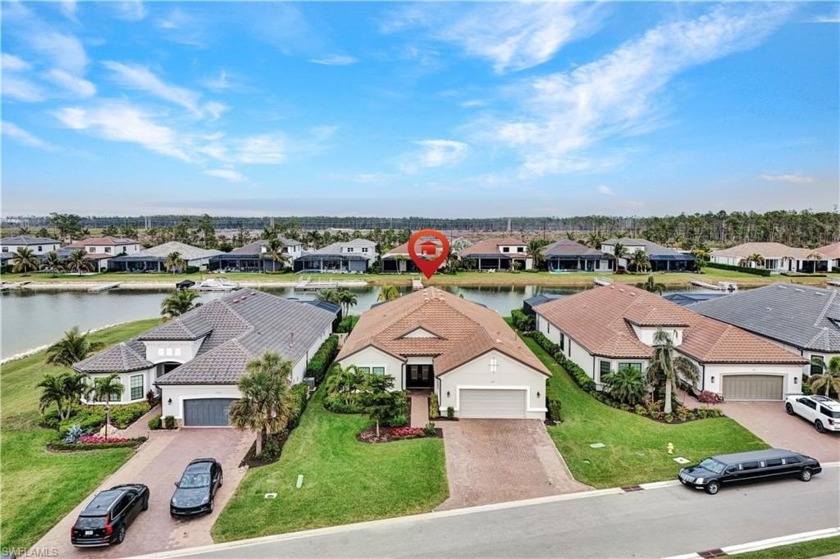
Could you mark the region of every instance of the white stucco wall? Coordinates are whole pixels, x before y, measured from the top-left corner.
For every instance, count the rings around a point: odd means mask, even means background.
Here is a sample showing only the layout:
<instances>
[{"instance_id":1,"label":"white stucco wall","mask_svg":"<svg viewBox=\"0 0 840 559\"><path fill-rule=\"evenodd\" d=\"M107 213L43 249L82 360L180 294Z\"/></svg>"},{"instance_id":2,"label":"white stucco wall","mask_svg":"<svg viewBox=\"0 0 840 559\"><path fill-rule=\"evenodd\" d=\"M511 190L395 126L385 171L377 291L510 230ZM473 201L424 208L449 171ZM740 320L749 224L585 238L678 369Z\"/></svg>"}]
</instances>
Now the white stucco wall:
<instances>
[{"instance_id":1,"label":"white stucco wall","mask_svg":"<svg viewBox=\"0 0 840 559\"><path fill-rule=\"evenodd\" d=\"M785 377L784 386L784 393L801 393L801 380L802 368L797 365L727 365L717 364L705 366L705 389L714 392L722 394L723 377L727 375L746 375L750 374L761 375L779 375Z\"/></svg>"},{"instance_id":2,"label":"white stucco wall","mask_svg":"<svg viewBox=\"0 0 840 559\"><path fill-rule=\"evenodd\" d=\"M440 404L440 411L443 416L449 406L453 406L457 417L459 412L459 390L480 388L501 389L525 389L527 393L527 417L534 419L545 419L546 408L545 403L546 376L515 360L500 352L493 350L474 359L450 371L439 377L439 384L436 388ZM496 373L490 373L490 360L495 357L499 363Z\"/></svg>"},{"instance_id":3,"label":"white stucco wall","mask_svg":"<svg viewBox=\"0 0 840 559\"><path fill-rule=\"evenodd\" d=\"M42 243L44 244L20 245L3 245L1 250L5 253L12 253L16 252L21 248L27 248L37 255L44 255L54 251L58 251L60 247L60 243Z\"/></svg>"},{"instance_id":4,"label":"white stucco wall","mask_svg":"<svg viewBox=\"0 0 840 559\"><path fill-rule=\"evenodd\" d=\"M124 388L123 392L118 400L112 398L111 405L116 403L123 404L144 401L146 394L150 389L154 389L153 383L155 379L155 368L152 369L119 374L119 379ZM131 400L131 377L140 375L143 375L143 388L141 397ZM93 384L93 380L97 378L107 378L112 373L105 373L103 374L90 374L91 384ZM96 404L104 404L104 402L96 402L92 394L87 403Z\"/></svg>"},{"instance_id":5,"label":"white stucco wall","mask_svg":"<svg viewBox=\"0 0 840 559\"><path fill-rule=\"evenodd\" d=\"M649 346L653 346L654 342L654 337L659 328L657 327L643 327L635 325L632 325L634 332L641 342ZM683 328L673 327L663 327L663 329L670 337L675 347L679 346L683 340Z\"/></svg>"},{"instance_id":6,"label":"white stucco wall","mask_svg":"<svg viewBox=\"0 0 840 559\"><path fill-rule=\"evenodd\" d=\"M185 363L193 359L200 348L204 338L192 341L187 340L181 341L145 341L143 342L146 347L146 360L153 363L166 362L174 362Z\"/></svg>"},{"instance_id":7,"label":"white stucco wall","mask_svg":"<svg viewBox=\"0 0 840 559\"><path fill-rule=\"evenodd\" d=\"M162 416L172 415L178 420L183 420L184 400L189 399L214 398L240 398L241 394L236 385L182 385L178 386L162 386L161 396L162 400Z\"/></svg>"},{"instance_id":8,"label":"white stucco wall","mask_svg":"<svg viewBox=\"0 0 840 559\"><path fill-rule=\"evenodd\" d=\"M566 353L569 358L579 366L589 377L594 379L594 374L593 356L584 348L572 339L566 336L567 341L566 343L570 350Z\"/></svg>"},{"instance_id":9,"label":"white stucco wall","mask_svg":"<svg viewBox=\"0 0 840 559\"><path fill-rule=\"evenodd\" d=\"M537 330L546 336L551 341L558 344L560 343L560 331L554 326L543 316L536 312L536 324Z\"/></svg>"},{"instance_id":10,"label":"white stucco wall","mask_svg":"<svg viewBox=\"0 0 840 559\"><path fill-rule=\"evenodd\" d=\"M364 367L385 367L385 374L394 377L394 390L403 390L404 384L403 362L395 357L384 352L374 347L368 347L344 359L340 360L339 363L343 368L352 365ZM424 363L429 363L429 361L424 361Z\"/></svg>"}]
</instances>

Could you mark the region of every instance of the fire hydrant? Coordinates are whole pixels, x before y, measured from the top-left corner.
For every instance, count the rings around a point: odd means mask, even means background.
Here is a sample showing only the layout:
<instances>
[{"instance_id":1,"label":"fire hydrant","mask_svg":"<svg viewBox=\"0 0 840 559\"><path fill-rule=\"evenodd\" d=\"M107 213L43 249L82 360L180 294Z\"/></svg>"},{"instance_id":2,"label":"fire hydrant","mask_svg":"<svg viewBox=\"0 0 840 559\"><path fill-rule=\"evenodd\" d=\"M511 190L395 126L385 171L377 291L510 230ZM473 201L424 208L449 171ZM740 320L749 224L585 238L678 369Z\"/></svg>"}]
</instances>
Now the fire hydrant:
<instances>
[{"instance_id":1,"label":"fire hydrant","mask_svg":"<svg viewBox=\"0 0 840 559\"><path fill-rule=\"evenodd\" d=\"M673 443L669 442L667 445L667 453L669 454L673 454L674 447Z\"/></svg>"}]
</instances>

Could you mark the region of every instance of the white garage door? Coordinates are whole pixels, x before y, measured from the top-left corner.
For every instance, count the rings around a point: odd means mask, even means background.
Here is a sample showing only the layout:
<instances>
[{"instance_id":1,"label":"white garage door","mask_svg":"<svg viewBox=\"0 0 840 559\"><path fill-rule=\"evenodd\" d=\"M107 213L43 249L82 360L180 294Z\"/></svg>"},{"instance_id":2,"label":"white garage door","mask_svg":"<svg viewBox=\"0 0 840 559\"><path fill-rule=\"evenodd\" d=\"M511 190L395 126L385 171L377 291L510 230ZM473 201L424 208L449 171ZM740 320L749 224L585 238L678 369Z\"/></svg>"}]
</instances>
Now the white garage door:
<instances>
[{"instance_id":1,"label":"white garage door","mask_svg":"<svg viewBox=\"0 0 840 559\"><path fill-rule=\"evenodd\" d=\"M460 389L459 394L459 418L526 418L527 403L526 398L526 390Z\"/></svg>"},{"instance_id":2,"label":"white garage door","mask_svg":"<svg viewBox=\"0 0 840 559\"><path fill-rule=\"evenodd\" d=\"M725 400L768 400L779 401L783 399L783 389L784 377L777 375L725 375L723 378L723 393Z\"/></svg>"}]
</instances>

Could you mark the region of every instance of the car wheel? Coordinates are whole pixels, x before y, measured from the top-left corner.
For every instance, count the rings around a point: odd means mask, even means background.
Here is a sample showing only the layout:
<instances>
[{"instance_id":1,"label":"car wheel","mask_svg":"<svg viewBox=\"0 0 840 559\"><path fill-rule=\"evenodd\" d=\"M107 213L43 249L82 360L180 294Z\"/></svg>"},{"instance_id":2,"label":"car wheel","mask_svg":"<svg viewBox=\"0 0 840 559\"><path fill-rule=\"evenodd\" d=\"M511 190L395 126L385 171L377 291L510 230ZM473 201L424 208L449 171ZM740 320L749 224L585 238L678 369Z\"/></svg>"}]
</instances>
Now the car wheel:
<instances>
[{"instance_id":1,"label":"car wheel","mask_svg":"<svg viewBox=\"0 0 840 559\"><path fill-rule=\"evenodd\" d=\"M816 420L815 423L815 428L818 432L823 433L825 432L825 428L821 420Z\"/></svg>"},{"instance_id":2,"label":"car wheel","mask_svg":"<svg viewBox=\"0 0 840 559\"><path fill-rule=\"evenodd\" d=\"M143 502L142 511L144 511L148 510L149 504L149 497L147 496L144 500Z\"/></svg>"},{"instance_id":3,"label":"car wheel","mask_svg":"<svg viewBox=\"0 0 840 559\"><path fill-rule=\"evenodd\" d=\"M209 513L212 513L214 509L214 499L211 499L209 505Z\"/></svg>"},{"instance_id":4,"label":"car wheel","mask_svg":"<svg viewBox=\"0 0 840 559\"><path fill-rule=\"evenodd\" d=\"M800 479L805 482L806 482L810 481L812 477L812 473L810 469L808 468L804 468L800 473Z\"/></svg>"},{"instance_id":5,"label":"car wheel","mask_svg":"<svg viewBox=\"0 0 840 559\"><path fill-rule=\"evenodd\" d=\"M119 529L118 529L116 541L117 544L121 544L124 540L126 535L126 530L125 525L121 525Z\"/></svg>"},{"instance_id":6,"label":"car wheel","mask_svg":"<svg viewBox=\"0 0 840 559\"><path fill-rule=\"evenodd\" d=\"M787 414L792 415L794 415L794 411L792 405L789 403L787 403L785 407Z\"/></svg>"},{"instance_id":7,"label":"car wheel","mask_svg":"<svg viewBox=\"0 0 840 559\"><path fill-rule=\"evenodd\" d=\"M720 486L719 482L715 481L711 481L706 485L705 489L708 494L713 495L717 494L720 488Z\"/></svg>"},{"instance_id":8,"label":"car wheel","mask_svg":"<svg viewBox=\"0 0 840 559\"><path fill-rule=\"evenodd\" d=\"M219 487L222 487L223 483L223 474L220 474L219 479Z\"/></svg>"}]
</instances>

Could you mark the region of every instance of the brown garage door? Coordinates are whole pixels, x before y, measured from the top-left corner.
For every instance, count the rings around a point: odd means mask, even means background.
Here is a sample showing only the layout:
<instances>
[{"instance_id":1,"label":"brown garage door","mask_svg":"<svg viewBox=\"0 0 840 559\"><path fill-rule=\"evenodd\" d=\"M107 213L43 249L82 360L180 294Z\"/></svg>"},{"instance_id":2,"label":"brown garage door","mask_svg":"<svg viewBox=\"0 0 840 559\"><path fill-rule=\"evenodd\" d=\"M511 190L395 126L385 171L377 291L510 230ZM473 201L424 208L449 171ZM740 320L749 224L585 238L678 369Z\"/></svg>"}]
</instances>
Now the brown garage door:
<instances>
[{"instance_id":1,"label":"brown garage door","mask_svg":"<svg viewBox=\"0 0 840 559\"><path fill-rule=\"evenodd\" d=\"M725 400L783 400L783 389L784 377L776 375L725 375L723 378L723 392Z\"/></svg>"}]
</instances>

